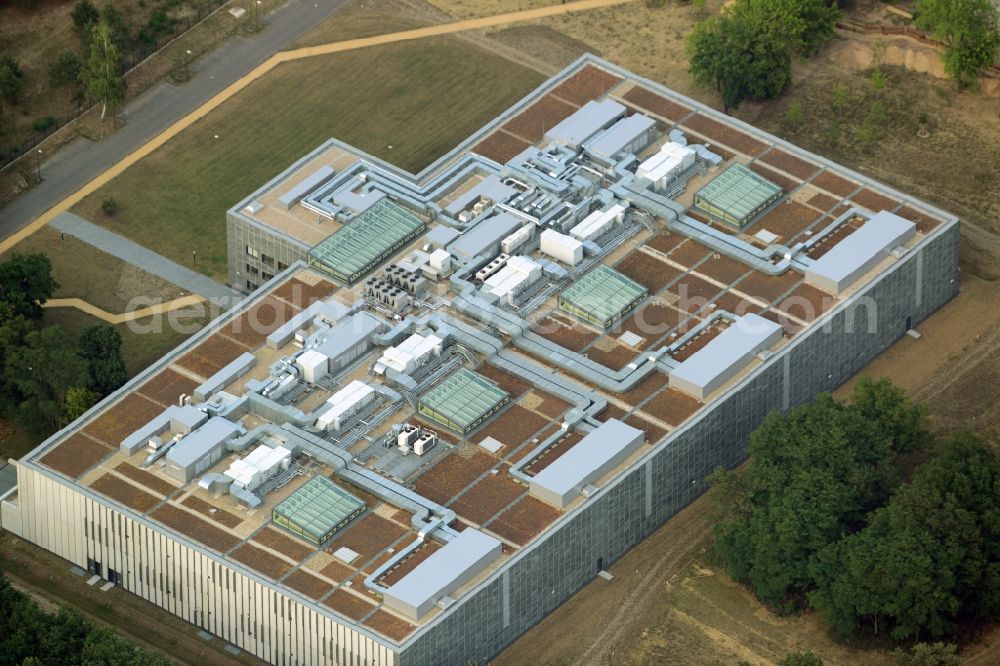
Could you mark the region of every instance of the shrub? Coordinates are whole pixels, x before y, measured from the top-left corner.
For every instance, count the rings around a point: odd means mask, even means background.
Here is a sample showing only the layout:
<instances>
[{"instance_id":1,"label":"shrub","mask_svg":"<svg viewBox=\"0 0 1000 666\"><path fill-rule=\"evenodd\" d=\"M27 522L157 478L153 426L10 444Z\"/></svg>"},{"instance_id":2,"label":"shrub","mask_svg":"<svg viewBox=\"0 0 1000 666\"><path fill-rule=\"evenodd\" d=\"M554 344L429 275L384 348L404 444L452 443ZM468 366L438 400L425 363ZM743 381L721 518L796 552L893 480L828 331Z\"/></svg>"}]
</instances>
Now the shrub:
<instances>
[{"instance_id":1,"label":"shrub","mask_svg":"<svg viewBox=\"0 0 1000 666\"><path fill-rule=\"evenodd\" d=\"M36 132L41 133L45 132L51 128L56 124L56 119L51 116L46 116L35 120L32 124L32 129Z\"/></svg>"},{"instance_id":2,"label":"shrub","mask_svg":"<svg viewBox=\"0 0 1000 666\"><path fill-rule=\"evenodd\" d=\"M113 198L109 197L104 199L101 203L101 211L106 215L110 217L115 215L118 209L118 202Z\"/></svg>"}]
</instances>

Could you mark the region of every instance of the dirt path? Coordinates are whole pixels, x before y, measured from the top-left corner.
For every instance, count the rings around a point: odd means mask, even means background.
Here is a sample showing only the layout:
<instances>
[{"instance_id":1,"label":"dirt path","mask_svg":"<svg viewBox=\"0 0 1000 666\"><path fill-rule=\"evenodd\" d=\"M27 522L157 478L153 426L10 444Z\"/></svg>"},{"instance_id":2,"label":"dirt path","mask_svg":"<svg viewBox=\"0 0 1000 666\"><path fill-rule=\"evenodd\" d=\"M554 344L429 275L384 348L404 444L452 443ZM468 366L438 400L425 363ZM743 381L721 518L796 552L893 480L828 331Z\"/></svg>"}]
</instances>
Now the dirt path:
<instances>
[{"instance_id":1,"label":"dirt path","mask_svg":"<svg viewBox=\"0 0 1000 666\"><path fill-rule=\"evenodd\" d=\"M513 666L526 663L569 663L591 665L614 663L614 653L625 654L631 639L638 635L645 619L658 608L658 600L668 582L707 549L710 539L710 525L706 517L709 499L703 495L609 568L615 579L608 582L598 577L494 659L493 663Z\"/></svg>"},{"instance_id":2,"label":"dirt path","mask_svg":"<svg viewBox=\"0 0 1000 666\"><path fill-rule=\"evenodd\" d=\"M203 303L206 299L197 295L190 295L138 310L117 314L110 313L79 298L56 298L48 300L43 304L43 308L74 308L114 325L146 318L154 315L166 313Z\"/></svg>"},{"instance_id":3,"label":"dirt path","mask_svg":"<svg viewBox=\"0 0 1000 666\"><path fill-rule=\"evenodd\" d=\"M582 0L575 2L535 9L455 22L358 39L348 40L287 51L276 54L224 89L192 112L177 121L124 158L95 177L78 190L50 208L32 222L0 243L0 255L24 238L45 226L53 219L120 174L133 164L147 156L190 125L203 117L281 63L386 44L416 40L456 33L536 20L567 13L591 10L629 3L636 0Z\"/></svg>"}]
</instances>

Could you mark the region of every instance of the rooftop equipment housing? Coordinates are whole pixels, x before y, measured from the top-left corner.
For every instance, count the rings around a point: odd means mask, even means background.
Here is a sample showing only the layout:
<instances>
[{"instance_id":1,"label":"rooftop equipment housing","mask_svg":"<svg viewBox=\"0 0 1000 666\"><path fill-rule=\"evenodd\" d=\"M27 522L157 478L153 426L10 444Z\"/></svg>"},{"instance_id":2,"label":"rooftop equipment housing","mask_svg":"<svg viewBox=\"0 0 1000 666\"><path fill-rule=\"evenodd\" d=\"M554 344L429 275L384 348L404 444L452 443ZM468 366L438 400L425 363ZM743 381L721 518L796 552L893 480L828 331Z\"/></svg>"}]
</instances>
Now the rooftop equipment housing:
<instances>
[{"instance_id":1,"label":"rooftop equipment housing","mask_svg":"<svg viewBox=\"0 0 1000 666\"><path fill-rule=\"evenodd\" d=\"M242 427L222 417L212 417L206 423L177 442L166 454L167 465L163 469L167 475L185 483L189 482L196 476L202 473L220 460L225 452L225 443L234 437L246 433Z\"/></svg>"},{"instance_id":2,"label":"rooftop equipment housing","mask_svg":"<svg viewBox=\"0 0 1000 666\"><path fill-rule=\"evenodd\" d=\"M509 400L509 394L480 374L461 368L420 399L418 412L423 416L453 431L463 434L470 432L503 407Z\"/></svg>"},{"instance_id":3,"label":"rooftop equipment housing","mask_svg":"<svg viewBox=\"0 0 1000 666\"><path fill-rule=\"evenodd\" d=\"M403 374L409 374L425 364L433 357L440 356L444 347L444 340L436 335L422 335L415 332L398 345L388 347L376 363L374 369L377 374L383 374L387 368Z\"/></svg>"},{"instance_id":4,"label":"rooftop equipment housing","mask_svg":"<svg viewBox=\"0 0 1000 666\"><path fill-rule=\"evenodd\" d=\"M365 510L365 502L344 490L325 477L316 476L272 510L272 519L274 523L317 546L329 540L332 536Z\"/></svg>"},{"instance_id":5,"label":"rooftop equipment housing","mask_svg":"<svg viewBox=\"0 0 1000 666\"><path fill-rule=\"evenodd\" d=\"M339 230L312 248L308 254L309 265L345 283L352 284L356 282L423 232L426 224L411 212L387 198L383 198Z\"/></svg>"},{"instance_id":6,"label":"rooftop equipment housing","mask_svg":"<svg viewBox=\"0 0 1000 666\"><path fill-rule=\"evenodd\" d=\"M463 259L470 259L477 256L493 256L499 253L500 241L522 226L525 221L503 210L492 216L481 220L447 247L450 252Z\"/></svg>"},{"instance_id":7,"label":"rooftop equipment housing","mask_svg":"<svg viewBox=\"0 0 1000 666\"><path fill-rule=\"evenodd\" d=\"M382 329L382 323L375 317L365 312L359 312L340 322L314 349L328 358L328 372L334 374L339 372L356 360L373 347L373 338Z\"/></svg>"},{"instance_id":8,"label":"rooftop equipment housing","mask_svg":"<svg viewBox=\"0 0 1000 666\"><path fill-rule=\"evenodd\" d=\"M557 143L578 151L582 144L598 132L608 127L625 115L626 108L621 104L613 100L606 99L599 102L594 100L588 101L585 105L550 129L545 135L546 141Z\"/></svg>"},{"instance_id":9,"label":"rooftop equipment housing","mask_svg":"<svg viewBox=\"0 0 1000 666\"><path fill-rule=\"evenodd\" d=\"M611 167L622 157L629 154L637 154L646 148L656 137L656 125L653 119L643 114L635 114L621 119L608 129L588 142L585 151L592 159L606 167Z\"/></svg>"},{"instance_id":10,"label":"rooftop equipment housing","mask_svg":"<svg viewBox=\"0 0 1000 666\"><path fill-rule=\"evenodd\" d=\"M619 321L645 298L648 292L646 288L611 268L601 264L581 278L559 296L559 308L605 330L611 327Z\"/></svg>"},{"instance_id":11,"label":"rooftop equipment housing","mask_svg":"<svg viewBox=\"0 0 1000 666\"><path fill-rule=\"evenodd\" d=\"M739 230L747 226L770 205L782 197L782 188L738 163L732 165L707 184L694 195L694 204L696 208L713 216Z\"/></svg>"},{"instance_id":12,"label":"rooftop equipment housing","mask_svg":"<svg viewBox=\"0 0 1000 666\"><path fill-rule=\"evenodd\" d=\"M569 235L582 242L596 239L608 232L616 223L621 222L626 208L620 204L615 204L606 210L598 210L591 213L569 231Z\"/></svg>"},{"instance_id":13,"label":"rooftop equipment housing","mask_svg":"<svg viewBox=\"0 0 1000 666\"><path fill-rule=\"evenodd\" d=\"M280 471L287 468L291 459L291 450L280 446L272 448L266 445L259 445L249 454L245 458L234 460L224 474L233 480L237 487L252 492L262 484L273 477Z\"/></svg>"},{"instance_id":14,"label":"rooftop equipment housing","mask_svg":"<svg viewBox=\"0 0 1000 666\"><path fill-rule=\"evenodd\" d=\"M636 177L651 180L655 189L662 189L682 175L686 171L694 165L696 157L695 151L684 145L674 142L668 142L663 145L658 152L644 161L637 167Z\"/></svg>"},{"instance_id":15,"label":"rooftop equipment housing","mask_svg":"<svg viewBox=\"0 0 1000 666\"><path fill-rule=\"evenodd\" d=\"M360 380L354 380L345 387L334 393L325 403L330 406L317 418L315 425L318 429L330 430L339 430L346 421L374 400L376 394L373 388Z\"/></svg>"},{"instance_id":16,"label":"rooftop equipment housing","mask_svg":"<svg viewBox=\"0 0 1000 666\"><path fill-rule=\"evenodd\" d=\"M643 431L612 418L590 433L533 477L529 485L529 494L559 509L563 509L583 491L584 487L597 481L620 464L644 443L646 435Z\"/></svg>"},{"instance_id":17,"label":"rooftop equipment housing","mask_svg":"<svg viewBox=\"0 0 1000 666\"><path fill-rule=\"evenodd\" d=\"M501 555L502 545L500 541L473 528L469 527L419 564L409 573L384 592L384 602L390 608L415 621L430 611L441 598L452 593L480 573Z\"/></svg>"},{"instance_id":18,"label":"rooftop equipment housing","mask_svg":"<svg viewBox=\"0 0 1000 666\"><path fill-rule=\"evenodd\" d=\"M845 237L808 267L805 273L806 282L831 293L838 294L848 288L863 275L871 270L896 247L905 243L916 234L916 224L888 211L879 211L859 228Z\"/></svg>"},{"instance_id":19,"label":"rooftop equipment housing","mask_svg":"<svg viewBox=\"0 0 1000 666\"><path fill-rule=\"evenodd\" d=\"M577 265L583 258L583 245L580 240L551 229L546 229L540 235L540 249L542 253L566 264L573 266Z\"/></svg>"},{"instance_id":20,"label":"rooftop equipment housing","mask_svg":"<svg viewBox=\"0 0 1000 666\"><path fill-rule=\"evenodd\" d=\"M681 363L669 373L669 382L671 386L702 400L709 394L721 386L750 362L759 351L767 349L783 337L783 330L780 325L753 313L749 313L739 318L703 348Z\"/></svg>"}]
</instances>

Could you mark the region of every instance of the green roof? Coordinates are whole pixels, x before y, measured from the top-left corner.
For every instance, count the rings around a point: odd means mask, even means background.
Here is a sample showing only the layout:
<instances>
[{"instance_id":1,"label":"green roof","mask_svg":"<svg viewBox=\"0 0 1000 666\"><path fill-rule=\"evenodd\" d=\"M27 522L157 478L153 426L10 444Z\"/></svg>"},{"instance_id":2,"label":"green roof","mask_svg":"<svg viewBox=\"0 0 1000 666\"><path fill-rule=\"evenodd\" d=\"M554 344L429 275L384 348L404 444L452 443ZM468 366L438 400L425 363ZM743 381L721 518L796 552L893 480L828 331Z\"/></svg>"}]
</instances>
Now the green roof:
<instances>
[{"instance_id":1,"label":"green roof","mask_svg":"<svg viewBox=\"0 0 1000 666\"><path fill-rule=\"evenodd\" d=\"M274 516L283 518L305 536L310 536L317 541L321 541L366 506L365 502L344 490L325 477L316 476L297 491L275 507L273 511Z\"/></svg>"},{"instance_id":2,"label":"green roof","mask_svg":"<svg viewBox=\"0 0 1000 666\"><path fill-rule=\"evenodd\" d=\"M477 373L461 368L423 397L420 402L421 412L439 422L453 427L457 430L464 432L473 427L486 416L508 400L509 394L487 379Z\"/></svg>"},{"instance_id":3,"label":"green roof","mask_svg":"<svg viewBox=\"0 0 1000 666\"><path fill-rule=\"evenodd\" d=\"M647 289L614 269L602 264L578 280L561 294L560 303L566 303L587 314L589 319L604 322L612 320L647 294Z\"/></svg>"},{"instance_id":4,"label":"green roof","mask_svg":"<svg viewBox=\"0 0 1000 666\"><path fill-rule=\"evenodd\" d=\"M376 267L379 263L397 250L405 243L419 234L424 228L424 222L411 212L386 197L381 199L342 228L315 246L309 253L309 264L319 267L345 281L353 282Z\"/></svg>"},{"instance_id":5,"label":"green roof","mask_svg":"<svg viewBox=\"0 0 1000 666\"><path fill-rule=\"evenodd\" d=\"M700 208L716 209L735 220L744 222L751 216L782 195L782 189L738 162L720 174L695 194L696 205Z\"/></svg>"}]
</instances>

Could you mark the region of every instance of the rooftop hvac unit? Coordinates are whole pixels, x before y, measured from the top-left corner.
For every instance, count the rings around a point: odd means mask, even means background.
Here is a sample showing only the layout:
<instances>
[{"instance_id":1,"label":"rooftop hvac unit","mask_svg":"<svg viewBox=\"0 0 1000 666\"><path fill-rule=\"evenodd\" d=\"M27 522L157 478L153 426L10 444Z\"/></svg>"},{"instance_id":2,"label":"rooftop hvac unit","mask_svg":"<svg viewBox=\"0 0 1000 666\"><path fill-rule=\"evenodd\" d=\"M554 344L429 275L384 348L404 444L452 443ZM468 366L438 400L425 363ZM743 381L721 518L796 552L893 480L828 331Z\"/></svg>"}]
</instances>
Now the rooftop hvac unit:
<instances>
[{"instance_id":1,"label":"rooftop hvac unit","mask_svg":"<svg viewBox=\"0 0 1000 666\"><path fill-rule=\"evenodd\" d=\"M432 431L426 430L422 430L418 438L413 443L413 452L420 456L433 447L437 442L437 434Z\"/></svg>"}]
</instances>

